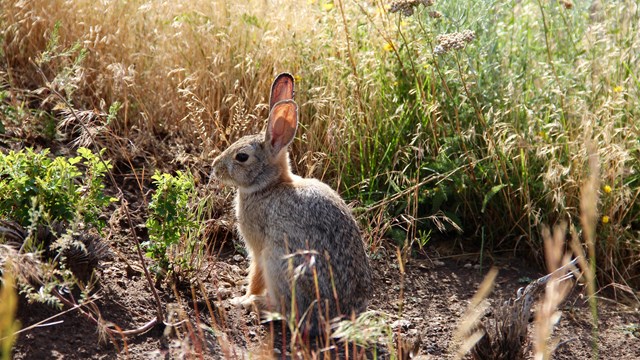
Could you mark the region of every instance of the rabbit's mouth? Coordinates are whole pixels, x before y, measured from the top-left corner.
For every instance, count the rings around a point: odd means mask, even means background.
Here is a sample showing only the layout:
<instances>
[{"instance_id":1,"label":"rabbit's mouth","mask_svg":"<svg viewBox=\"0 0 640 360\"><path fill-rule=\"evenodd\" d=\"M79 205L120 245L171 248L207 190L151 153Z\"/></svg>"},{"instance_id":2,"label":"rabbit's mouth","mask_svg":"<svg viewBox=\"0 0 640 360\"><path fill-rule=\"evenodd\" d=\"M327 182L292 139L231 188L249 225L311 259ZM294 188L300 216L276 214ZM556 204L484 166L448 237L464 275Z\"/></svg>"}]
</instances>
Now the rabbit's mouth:
<instances>
[{"instance_id":1,"label":"rabbit's mouth","mask_svg":"<svg viewBox=\"0 0 640 360\"><path fill-rule=\"evenodd\" d=\"M214 170L212 179L220 184L230 186L236 185L232 182L232 180L226 171L222 171L218 170L218 171Z\"/></svg>"},{"instance_id":2,"label":"rabbit's mouth","mask_svg":"<svg viewBox=\"0 0 640 360\"><path fill-rule=\"evenodd\" d=\"M222 182L218 176L212 171L209 176L209 181L207 185L209 187L222 187L226 186L226 184Z\"/></svg>"},{"instance_id":3,"label":"rabbit's mouth","mask_svg":"<svg viewBox=\"0 0 640 360\"><path fill-rule=\"evenodd\" d=\"M224 164L218 164L216 165L215 161L214 164L213 169L210 175L210 182L214 181L220 184L229 185L233 185L231 184L230 183L231 179L230 178L229 173Z\"/></svg>"}]
</instances>

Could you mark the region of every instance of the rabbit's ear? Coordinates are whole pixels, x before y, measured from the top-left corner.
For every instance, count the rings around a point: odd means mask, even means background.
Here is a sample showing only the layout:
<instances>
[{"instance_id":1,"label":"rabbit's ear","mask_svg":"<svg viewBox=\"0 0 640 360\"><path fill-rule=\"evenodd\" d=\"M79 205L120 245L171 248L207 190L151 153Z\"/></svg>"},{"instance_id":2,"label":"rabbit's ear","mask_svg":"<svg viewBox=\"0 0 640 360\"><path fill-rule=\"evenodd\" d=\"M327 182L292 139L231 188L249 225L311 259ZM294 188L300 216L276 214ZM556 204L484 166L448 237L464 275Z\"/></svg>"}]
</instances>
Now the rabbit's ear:
<instances>
[{"instance_id":1,"label":"rabbit's ear","mask_svg":"<svg viewBox=\"0 0 640 360\"><path fill-rule=\"evenodd\" d=\"M296 132L298 120L298 110L297 105L294 101L289 99L276 103L270 113L265 138L265 143L270 145L273 156L277 155L281 150L290 144L293 140Z\"/></svg>"},{"instance_id":2,"label":"rabbit's ear","mask_svg":"<svg viewBox=\"0 0 640 360\"><path fill-rule=\"evenodd\" d=\"M293 100L294 96L294 79L292 75L288 73L282 73L277 76L272 85L270 97L269 110L271 111L276 103L285 100Z\"/></svg>"}]
</instances>

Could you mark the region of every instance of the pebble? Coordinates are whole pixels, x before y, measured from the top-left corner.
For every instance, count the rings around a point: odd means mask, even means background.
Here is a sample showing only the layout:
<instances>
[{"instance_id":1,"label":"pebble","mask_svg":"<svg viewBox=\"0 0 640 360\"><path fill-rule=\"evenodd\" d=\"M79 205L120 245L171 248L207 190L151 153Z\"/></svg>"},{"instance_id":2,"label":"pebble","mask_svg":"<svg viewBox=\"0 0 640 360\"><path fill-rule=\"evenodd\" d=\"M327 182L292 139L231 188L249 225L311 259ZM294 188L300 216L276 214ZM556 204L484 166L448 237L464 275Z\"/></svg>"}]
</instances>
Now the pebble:
<instances>
[{"instance_id":1,"label":"pebble","mask_svg":"<svg viewBox=\"0 0 640 360\"><path fill-rule=\"evenodd\" d=\"M230 268L233 273L245 273L246 271L237 266L232 264L231 266L230 264ZM237 255L235 256L239 256L241 255Z\"/></svg>"},{"instance_id":2,"label":"pebble","mask_svg":"<svg viewBox=\"0 0 640 360\"><path fill-rule=\"evenodd\" d=\"M399 330L400 329L408 329L412 326L411 322L405 319L398 319L391 324L391 328L395 331Z\"/></svg>"},{"instance_id":3,"label":"pebble","mask_svg":"<svg viewBox=\"0 0 640 360\"><path fill-rule=\"evenodd\" d=\"M468 263L463 266L463 267L467 269L473 268L471 267L474 266L470 263Z\"/></svg>"},{"instance_id":4,"label":"pebble","mask_svg":"<svg viewBox=\"0 0 640 360\"><path fill-rule=\"evenodd\" d=\"M233 260L237 262L241 262L245 259L244 258L242 255L238 254L237 254L233 256Z\"/></svg>"},{"instance_id":5,"label":"pebble","mask_svg":"<svg viewBox=\"0 0 640 360\"><path fill-rule=\"evenodd\" d=\"M218 295L220 299L224 300L230 297L232 292L229 288L223 287L219 287L217 291L217 295Z\"/></svg>"},{"instance_id":6,"label":"pebble","mask_svg":"<svg viewBox=\"0 0 640 360\"><path fill-rule=\"evenodd\" d=\"M446 264L442 261L438 260L433 260L433 265L437 267L440 267L445 265Z\"/></svg>"}]
</instances>

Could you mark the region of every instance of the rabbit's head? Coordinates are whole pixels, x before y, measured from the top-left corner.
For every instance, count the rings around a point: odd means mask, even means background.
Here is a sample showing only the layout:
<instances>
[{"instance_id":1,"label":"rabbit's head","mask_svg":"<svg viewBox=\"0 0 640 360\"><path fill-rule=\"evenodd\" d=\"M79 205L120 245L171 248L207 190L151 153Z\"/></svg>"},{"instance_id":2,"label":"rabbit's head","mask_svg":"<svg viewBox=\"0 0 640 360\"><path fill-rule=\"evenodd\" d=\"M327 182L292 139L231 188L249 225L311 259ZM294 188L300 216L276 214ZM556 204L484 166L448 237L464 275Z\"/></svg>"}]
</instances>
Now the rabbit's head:
<instances>
[{"instance_id":1,"label":"rabbit's head","mask_svg":"<svg viewBox=\"0 0 640 360\"><path fill-rule=\"evenodd\" d=\"M241 192L253 192L264 188L279 181L290 181L291 177L288 160L287 147L293 140L297 127L297 104L293 101L294 91L294 80L290 74L283 73L278 76L272 86L270 100L270 110L267 128L264 134L245 136L234 143L213 161L213 173L222 183L233 186L237 186Z\"/></svg>"}]
</instances>

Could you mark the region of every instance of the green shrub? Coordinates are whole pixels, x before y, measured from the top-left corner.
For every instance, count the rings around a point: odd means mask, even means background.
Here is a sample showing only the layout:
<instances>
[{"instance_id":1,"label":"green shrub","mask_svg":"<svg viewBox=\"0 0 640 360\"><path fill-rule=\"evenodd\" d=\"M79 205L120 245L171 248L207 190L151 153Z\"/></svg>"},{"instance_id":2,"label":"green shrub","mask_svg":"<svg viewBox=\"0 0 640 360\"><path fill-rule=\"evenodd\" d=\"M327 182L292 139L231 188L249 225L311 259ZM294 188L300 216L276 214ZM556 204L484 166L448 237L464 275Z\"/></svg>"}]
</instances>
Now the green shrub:
<instances>
[{"instance_id":1,"label":"green shrub","mask_svg":"<svg viewBox=\"0 0 640 360\"><path fill-rule=\"evenodd\" d=\"M86 225L101 229L105 223L98 218L105 206L116 200L104 194L104 175L111 166L108 161L103 163L98 156L85 148L78 148L78 156L69 159L62 157L50 158L48 148L36 153L33 149L28 148L17 152L12 151L7 154L0 154L0 216L18 222L21 226L30 227L39 224L47 224L55 221L70 223L76 220L84 221Z\"/></svg>"},{"instance_id":2,"label":"green shrub","mask_svg":"<svg viewBox=\"0 0 640 360\"><path fill-rule=\"evenodd\" d=\"M194 196L194 183L190 174L178 171L176 176L156 171L152 178L156 189L149 204L149 216L146 223L149 235L149 240L143 243L147 256L157 261L152 270L161 276L173 272L175 267L182 268L188 267L189 260L182 256L183 251L175 251L183 239L196 229L195 214L190 208L190 201Z\"/></svg>"},{"instance_id":3,"label":"green shrub","mask_svg":"<svg viewBox=\"0 0 640 360\"><path fill-rule=\"evenodd\" d=\"M79 288L82 292L81 299L91 290L92 264L107 253L106 245L100 242L100 238L85 231L93 228L100 231L105 224L99 217L109 203L116 200L104 194L104 176L111 167L111 163L101 161L99 156L84 148L78 148L78 156L70 158L61 157L51 157L48 148L38 152L28 148L17 152L0 153L0 218L3 222L0 242L7 240L23 243L20 247L3 247L5 257L0 256L0 273L4 272L8 263L6 259L14 259L14 266L21 269L15 272L22 275L16 279L21 294L28 300L42 303L61 308L60 289L70 290Z\"/></svg>"}]
</instances>

